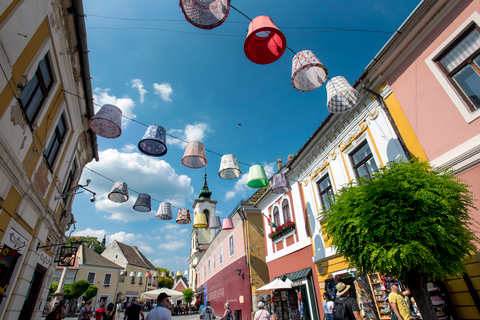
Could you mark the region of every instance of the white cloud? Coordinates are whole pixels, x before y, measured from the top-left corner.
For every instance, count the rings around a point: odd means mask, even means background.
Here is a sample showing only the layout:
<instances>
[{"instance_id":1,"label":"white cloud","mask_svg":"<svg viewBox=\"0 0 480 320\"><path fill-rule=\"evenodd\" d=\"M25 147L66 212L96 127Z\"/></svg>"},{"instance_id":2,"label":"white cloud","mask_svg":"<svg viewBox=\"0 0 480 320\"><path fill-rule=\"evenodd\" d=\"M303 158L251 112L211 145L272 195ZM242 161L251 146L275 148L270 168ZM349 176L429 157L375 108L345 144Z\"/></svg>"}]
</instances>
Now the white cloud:
<instances>
[{"instance_id":1,"label":"white cloud","mask_svg":"<svg viewBox=\"0 0 480 320\"><path fill-rule=\"evenodd\" d=\"M94 89L93 99L95 103L103 106L105 104L110 104L114 105L120 109L121 109L123 115L129 118L135 119L136 115L132 112L135 106L135 104L133 100L127 96L123 98L118 98L115 96L109 94L110 89L108 88L103 89L98 87ZM122 116L122 129L126 128L129 121ZM95 113L101 108L95 104Z\"/></svg>"},{"instance_id":2,"label":"white cloud","mask_svg":"<svg viewBox=\"0 0 480 320\"><path fill-rule=\"evenodd\" d=\"M126 153L130 153L136 150L137 150L137 146L133 144L126 144L121 150L121 151Z\"/></svg>"},{"instance_id":3,"label":"white cloud","mask_svg":"<svg viewBox=\"0 0 480 320\"><path fill-rule=\"evenodd\" d=\"M173 100L169 97L173 94L173 90L171 84L167 82L161 84L155 83L153 85L154 89L154 93L158 95L162 98L163 101L171 101Z\"/></svg>"},{"instance_id":4,"label":"white cloud","mask_svg":"<svg viewBox=\"0 0 480 320\"><path fill-rule=\"evenodd\" d=\"M237 180L232 190L226 192L225 196L225 200L229 200L238 196L244 197L248 191L252 192L250 191L255 190L247 186L248 180L248 172L246 172ZM263 163L264 169L268 178L270 178L276 170L274 169L276 165L276 163Z\"/></svg>"},{"instance_id":5,"label":"white cloud","mask_svg":"<svg viewBox=\"0 0 480 320\"><path fill-rule=\"evenodd\" d=\"M88 229L76 231L71 235L76 236L86 236L84 237L90 236L95 237L101 242L106 233L106 231L102 229L103 230L97 230L89 228L86 228ZM108 240L108 236L107 238L107 245L111 242L109 241Z\"/></svg>"},{"instance_id":6,"label":"white cloud","mask_svg":"<svg viewBox=\"0 0 480 320\"><path fill-rule=\"evenodd\" d=\"M120 231L116 233L111 235L107 235L106 240L106 244L107 248L115 239L119 242L124 243L130 246L135 246L144 254L151 254L155 252L153 248L150 246L145 241L141 240L143 236L142 234L127 233L123 231ZM80 231L76 231L72 234L75 236L90 236L97 237L98 241L102 241L106 231L102 229L103 230L97 230L89 228Z\"/></svg>"},{"instance_id":7,"label":"white cloud","mask_svg":"<svg viewBox=\"0 0 480 320\"><path fill-rule=\"evenodd\" d=\"M188 246L186 241L178 240L173 240L173 241L162 243L157 247L158 249L171 251L176 250L180 248Z\"/></svg>"},{"instance_id":8,"label":"white cloud","mask_svg":"<svg viewBox=\"0 0 480 320\"><path fill-rule=\"evenodd\" d=\"M140 103L143 103L144 101L144 95L148 92L145 88L144 90L143 82L140 80L142 79L133 79L132 81L131 79L132 88L137 88L139 92L140 96Z\"/></svg>"},{"instance_id":9,"label":"white cloud","mask_svg":"<svg viewBox=\"0 0 480 320\"><path fill-rule=\"evenodd\" d=\"M100 173L105 176L116 181L122 181L127 183L129 190L129 201L122 203L115 203L109 200L107 196L113 186L112 182L97 175L89 170L84 170L82 176L81 181L88 179L93 180L89 187L93 191L97 193L97 200L95 203L96 210L105 213L108 219L117 220L125 222L150 219L154 217L159 204L158 201L167 201L176 206L183 207L188 199L193 195L193 188L191 185L191 178L185 175L178 175L172 167L165 161L143 155L139 153L123 153L115 149L109 149L99 152L100 161L88 164L88 168ZM138 195L130 189L132 189L138 192L150 194L152 198L152 212L140 212L133 210L133 206Z\"/></svg>"},{"instance_id":10,"label":"white cloud","mask_svg":"<svg viewBox=\"0 0 480 320\"><path fill-rule=\"evenodd\" d=\"M186 124L184 129L171 129L167 132L173 136L174 136L190 142L191 141L198 141L202 142L204 139L207 133L214 132L207 123L196 123L194 124ZM178 139L167 139L167 144L177 145L183 148L187 145L185 142Z\"/></svg>"}]
</instances>

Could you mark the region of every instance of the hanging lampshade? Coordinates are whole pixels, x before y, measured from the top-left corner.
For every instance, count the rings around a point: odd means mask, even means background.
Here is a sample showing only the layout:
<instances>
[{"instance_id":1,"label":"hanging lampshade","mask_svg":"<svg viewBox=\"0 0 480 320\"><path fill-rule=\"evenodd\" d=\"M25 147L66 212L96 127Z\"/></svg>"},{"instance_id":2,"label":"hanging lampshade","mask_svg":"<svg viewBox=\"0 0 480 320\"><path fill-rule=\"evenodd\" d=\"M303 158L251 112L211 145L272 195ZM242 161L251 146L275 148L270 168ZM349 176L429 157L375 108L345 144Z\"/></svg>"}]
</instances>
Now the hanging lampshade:
<instances>
[{"instance_id":1,"label":"hanging lampshade","mask_svg":"<svg viewBox=\"0 0 480 320\"><path fill-rule=\"evenodd\" d=\"M272 187L272 192L276 194L282 194L291 191L291 187L287 177L284 173L278 173L273 176Z\"/></svg>"},{"instance_id":2,"label":"hanging lampshade","mask_svg":"<svg viewBox=\"0 0 480 320\"><path fill-rule=\"evenodd\" d=\"M221 224L220 217L216 216L213 216L210 220L208 229L219 229L221 228Z\"/></svg>"},{"instance_id":3,"label":"hanging lampshade","mask_svg":"<svg viewBox=\"0 0 480 320\"><path fill-rule=\"evenodd\" d=\"M162 272L161 275L161 277L166 277L166 272Z\"/></svg>"},{"instance_id":4,"label":"hanging lampshade","mask_svg":"<svg viewBox=\"0 0 480 320\"><path fill-rule=\"evenodd\" d=\"M173 219L171 204L167 202L161 202L159 206L158 210L156 214L156 218L160 220L169 220Z\"/></svg>"},{"instance_id":5,"label":"hanging lampshade","mask_svg":"<svg viewBox=\"0 0 480 320\"><path fill-rule=\"evenodd\" d=\"M196 212L194 215L194 222L193 227L196 228L205 228L208 226L205 213L200 212Z\"/></svg>"},{"instance_id":6,"label":"hanging lampshade","mask_svg":"<svg viewBox=\"0 0 480 320\"><path fill-rule=\"evenodd\" d=\"M320 61L310 50L304 50L297 53L294 57L292 63L292 70L291 83L294 88L299 91L306 92L314 90L323 85L327 78L328 72L324 65Z\"/></svg>"},{"instance_id":7,"label":"hanging lampshade","mask_svg":"<svg viewBox=\"0 0 480 320\"><path fill-rule=\"evenodd\" d=\"M130 276L133 277L137 274L136 273L135 271L131 271Z\"/></svg>"},{"instance_id":8,"label":"hanging lampshade","mask_svg":"<svg viewBox=\"0 0 480 320\"><path fill-rule=\"evenodd\" d=\"M183 208L181 209L180 209L177 216L176 223L181 224L190 224L191 222L190 211L187 209Z\"/></svg>"},{"instance_id":9,"label":"hanging lampshade","mask_svg":"<svg viewBox=\"0 0 480 320\"><path fill-rule=\"evenodd\" d=\"M134 210L142 212L150 212L151 210L151 198L149 194L141 193L140 193L133 207Z\"/></svg>"},{"instance_id":10,"label":"hanging lampshade","mask_svg":"<svg viewBox=\"0 0 480 320\"><path fill-rule=\"evenodd\" d=\"M113 105L107 104L102 106L100 110L89 120L90 129L98 135L105 138L116 138L120 136L122 132L121 125L122 115L122 111L117 107Z\"/></svg>"},{"instance_id":11,"label":"hanging lampshade","mask_svg":"<svg viewBox=\"0 0 480 320\"><path fill-rule=\"evenodd\" d=\"M120 271L120 276L126 276L127 273L126 270L124 270L124 269Z\"/></svg>"},{"instance_id":12,"label":"hanging lampshade","mask_svg":"<svg viewBox=\"0 0 480 320\"><path fill-rule=\"evenodd\" d=\"M250 22L246 39L244 43L244 51L248 59L253 62L259 64L266 64L273 63L281 57L285 51L286 47L286 39L283 33L277 28L272 19L267 16L258 16Z\"/></svg>"},{"instance_id":13,"label":"hanging lampshade","mask_svg":"<svg viewBox=\"0 0 480 320\"><path fill-rule=\"evenodd\" d=\"M219 26L224 22L228 15L230 7L230 0L180 0L180 5L187 21L199 28L208 30Z\"/></svg>"},{"instance_id":14,"label":"hanging lampshade","mask_svg":"<svg viewBox=\"0 0 480 320\"><path fill-rule=\"evenodd\" d=\"M184 275L187 276L188 274L188 270L185 270Z\"/></svg>"},{"instance_id":15,"label":"hanging lampshade","mask_svg":"<svg viewBox=\"0 0 480 320\"><path fill-rule=\"evenodd\" d=\"M247 185L252 188L260 188L265 186L268 185L268 180L264 170L263 166L257 164L250 167L249 172L248 181Z\"/></svg>"},{"instance_id":16,"label":"hanging lampshade","mask_svg":"<svg viewBox=\"0 0 480 320\"><path fill-rule=\"evenodd\" d=\"M147 129L143 137L140 141L138 145L139 150L146 155L153 156L157 157L165 155L167 152L166 139L166 132L164 128L160 126L156 125L150 125Z\"/></svg>"},{"instance_id":17,"label":"hanging lampshade","mask_svg":"<svg viewBox=\"0 0 480 320\"><path fill-rule=\"evenodd\" d=\"M201 168L207 165L207 159L206 159L204 146L201 142L195 141L190 141L187 145L185 152L182 158L182 164L189 168Z\"/></svg>"},{"instance_id":18,"label":"hanging lampshade","mask_svg":"<svg viewBox=\"0 0 480 320\"><path fill-rule=\"evenodd\" d=\"M335 113L339 113L344 112L354 107L357 103L359 99L359 94L349 83L343 76L338 76L333 78L328 82L326 86L327 90L327 107L330 112Z\"/></svg>"},{"instance_id":19,"label":"hanging lampshade","mask_svg":"<svg viewBox=\"0 0 480 320\"><path fill-rule=\"evenodd\" d=\"M147 272L145 276L147 278L151 278L151 273L149 272Z\"/></svg>"},{"instance_id":20,"label":"hanging lampshade","mask_svg":"<svg viewBox=\"0 0 480 320\"><path fill-rule=\"evenodd\" d=\"M182 276L182 272L181 271L177 271L176 275L177 277L181 277Z\"/></svg>"},{"instance_id":21,"label":"hanging lampshade","mask_svg":"<svg viewBox=\"0 0 480 320\"><path fill-rule=\"evenodd\" d=\"M137 276L139 278L143 278L144 275L142 271L140 271Z\"/></svg>"},{"instance_id":22,"label":"hanging lampshade","mask_svg":"<svg viewBox=\"0 0 480 320\"><path fill-rule=\"evenodd\" d=\"M231 179L235 179L241 176L242 173L240 169L238 161L235 155L231 154L222 155L220 167L218 174L220 178L231 180Z\"/></svg>"},{"instance_id":23,"label":"hanging lampshade","mask_svg":"<svg viewBox=\"0 0 480 320\"><path fill-rule=\"evenodd\" d=\"M234 229L233 221L232 218L225 218L223 221L222 230L229 230Z\"/></svg>"},{"instance_id":24,"label":"hanging lampshade","mask_svg":"<svg viewBox=\"0 0 480 320\"><path fill-rule=\"evenodd\" d=\"M117 203L121 203L125 202L129 199L128 192L128 188L126 183L121 181L116 181L118 182L115 182L108 196L108 198L112 201Z\"/></svg>"},{"instance_id":25,"label":"hanging lampshade","mask_svg":"<svg viewBox=\"0 0 480 320\"><path fill-rule=\"evenodd\" d=\"M172 270L169 275L169 276L173 278L174 276L174 274Z\"/></svg>"}]
</instances>

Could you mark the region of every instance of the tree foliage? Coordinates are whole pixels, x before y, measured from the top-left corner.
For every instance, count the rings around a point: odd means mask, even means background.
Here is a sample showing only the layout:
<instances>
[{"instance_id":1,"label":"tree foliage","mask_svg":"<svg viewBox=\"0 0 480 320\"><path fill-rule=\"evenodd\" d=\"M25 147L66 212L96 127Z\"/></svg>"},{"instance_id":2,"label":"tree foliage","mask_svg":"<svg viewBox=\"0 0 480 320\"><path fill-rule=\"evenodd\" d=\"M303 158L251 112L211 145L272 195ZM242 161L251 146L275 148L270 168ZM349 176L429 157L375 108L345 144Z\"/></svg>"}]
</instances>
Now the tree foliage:
<instances>
[{"instance_id":1,"label":"tree foliage","mask_svg":"<svg viewBox=\"0 0 480 320\"><path fill-rule=\"evenodd\" d=\"M90 285L86 291L85 291L83 295L85 300L87 301L91 299L97 295L98 291L98 287L91 285Z\"/></svg>"},{"instance_id":2,"label":"tree foliage","mask_svg":"<svg viewBox=\"0 0 480 320\"><path fill-rule=\"evenodd\" d=\"M475 244L478 240L473 230L474 223L469 214L469 209L473 208L473 195L466 184L449 172L444 172L430 167L428 163L413 160L409 162L393 162L378 170L370 179L361 179L348 185L339 192L330 208L325 214L322 230L338 252L343 254L349 263L364 273L380 272L403 280L409 287L418 303L420 290L428 297L426 281L441 279L460 273L465 269L463 263L476 249ZM419 302L419 307L424 319L429 319L426 313L430 313ZM424 300L431 307L431 301Z\"/></svg>"},{"instance_id":3,"label":"tree foliage","mask_svg":"<svg viewBox=\"0 0 480 320\"><path fill-rule=\"evenodd\" d=\"M169 289L173 288L174 282L173 278L172 278L169 276L170 272L169 270L164 268L156 267L157 271L159 272L158 281L158 287L161 288L169 288ZM166 273L166 277L161 277L162 272L164 272Z\"/></svg>"},{"instance_id":4,"label":"tree foliage","mask_svg":"<svg viewBox=\"0 0 480 320\"><path fill-rule=\"evenodd\" d=\"M90 284L88 281L84 280L79 280L72 284L65 284L63 288L63 292L65 295L65 299L68 300L74 299L79 297L89 288Z\"/></svg>"},{"instance_id":5,"label":"tree foliage","mask_svg":"<svg viewBox=\"0 0 480 320\"><path fill-rule=\"evenodd\" d=\"M190 304L193 300L194 291L192 289L188 288L182 292L183 294L183 301L188 304Z\"/></svg>"},{"instance_id":6,"label":"tree foliage","mask_svg":"<svg viewBox=\"0 0 480 320\"><path fill-rule=\"evenodd\" d=\"M93 250L99 254L101 254L106 248L104 244L102 242L98 241L98 237L88 236L81 236L79 237L72 238L74 237L72 237L68 239L67 243L69 244L73 242L81 242L87 246L88 247L93 246Z\"/></svg>"},{"instance_id":7,"label":"tree foliage","mask_svg":"<svg viewBox=\"0 0 480 320\"><path fill-rule=\"evenodd\" d=\"M54 293L55 293L58 288L59 283L57 282L55 282L51 284L51 287L50 287L48 296L50 296Z\"/></svg>"}]
</instances>

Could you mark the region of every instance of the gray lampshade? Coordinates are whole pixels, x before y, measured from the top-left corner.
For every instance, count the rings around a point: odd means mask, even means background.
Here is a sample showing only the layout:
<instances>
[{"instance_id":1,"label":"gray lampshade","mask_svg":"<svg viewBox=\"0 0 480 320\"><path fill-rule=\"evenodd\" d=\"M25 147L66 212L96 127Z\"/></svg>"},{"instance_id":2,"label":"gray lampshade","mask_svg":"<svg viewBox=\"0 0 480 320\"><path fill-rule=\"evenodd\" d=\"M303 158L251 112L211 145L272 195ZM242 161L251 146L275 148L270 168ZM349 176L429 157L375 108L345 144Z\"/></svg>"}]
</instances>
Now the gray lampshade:
<instances>
[{"instance_id":1,"label":"gray lampshade","mask_svg":"<svg viewBox=\"0 0 480 320\"><path fill-rule=\"evenodd\" d=\"M116 181L118 182L115 182L108 196L108 198L112 201L117 203L121 203L125 202L129 199L128 192L128 188L127 183L120 181Z\"/></svg>"},{"instance_id":2,"label":"gray lampshade","mask_svg":"<svg viewBox=\"0 0 480 320\"><path fill-rule=\"evenodd\" d=\"M221 224L220 217L216 216L215 216L211 218L210 221L208 229L220 229L222 227Z\"/></svg>"},{"instance_id":3,"label":"gray lampshade","mask_svg":"<svg viewBox=\"0 0 480 320\"><path fill-rule=\"evenodd\" d=\"M140 193L133 207L134 210L142 212L150 212L151 210L151 198L149 194L141 193Z\"/></svg>"}]
</instances>

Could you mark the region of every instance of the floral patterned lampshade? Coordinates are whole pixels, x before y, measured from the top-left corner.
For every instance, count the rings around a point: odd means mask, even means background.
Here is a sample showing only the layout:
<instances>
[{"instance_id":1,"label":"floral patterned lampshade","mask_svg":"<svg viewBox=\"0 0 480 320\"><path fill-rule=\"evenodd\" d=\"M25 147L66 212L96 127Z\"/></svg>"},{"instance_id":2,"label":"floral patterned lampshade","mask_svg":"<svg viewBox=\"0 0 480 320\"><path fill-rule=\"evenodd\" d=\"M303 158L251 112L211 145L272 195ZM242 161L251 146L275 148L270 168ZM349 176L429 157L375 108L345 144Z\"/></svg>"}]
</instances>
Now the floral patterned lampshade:
<instances>
[{"instance_id":1,"label":"floral patterned lampshade","mask_svg":"<svg viewBox=\"0 0 480 320\"><path fill-rule=\"evenodd\" d=\"M112 201L117 203L121 203L125 202L129 199L127 183L120 181L116 181L118 182L115 182L108 196L108 198Z\"/></svg>"},{"instance_id":2,"label":"floral patterned lampshade","mask_svg":"<svg viewBox=\"0 0 480 320\"><path fill-rule=\"evenodd\" d=\"M222 230L229 230L234 229L233 221L232 218L225 218L223 221Z\"/></svg>"},{"instance_id":3,"label":"floral patterned lampshade","mask_svg":"<svg viewBox=\"0 0 480 320\"><path fill-rule=\"evenodd\" d=\"M238 161L235 155L231 154L222 155L220 167L218 174L220 178L231 180L231 179L235 179L240 177L242 173L240 169Z\"/></svg>"},{"instance_id":4,"label":"floral patterned lampshade","mask_svg":"<svg viewBox=\"0 0 480 320\"><path fill-rule=\"evenodd\" d=\"M224 22L228 15L230 7L230 0L180 0L180 6L188 22L197 27L203 29L212 29L219 26Z\"/></svg>"},{"instance_id":5,"label":"floral patterned lampshade","mask_svg":"<svg viewBox=\"0 0 480 320\"><path fill-rule=\"evenodd\" d=\"M150 212L151 210L151 198L149 194L141 193L137 198L137 199L133 207L134 210L141 212Z\"/></svg>"},{"instance_id":6,"label":"floral patterned lampshade","mask_svg":"<svg viewBox=\"0 0 480 320\"><path fill-rule=\"evenodd\" d=\"M181 209L180 209L177 216L176 223L181 224L190 224L191 222L190 211L187 209L183 208Z\"/></svg>"},{"instance_id":7,"label":"floral patterned lampshade","mask_svg":"<svg viewBox=\"0 0 480 320\"><path fill-rule=\"evenodd\" d=\"M117 107L113 105L107 104L102 106L100 110L90 119L89 123L90 129L98 135L105 138L116 138L120 136L122 132L121 125L122 115L122 111Z\"/></svg>"},{"instance_id":8,"label":"floral patterned lampshade","mask_svg":"<svg viewBox=\"0 0 480 320\"><path fill-rule=\"evenodd\" d=\"M166 272L162 272L161 275L161 277L166 277Z\"/></svg>"},{"instance_id":9,"label":"floral patterned lampshade","mask_svg":"<svg viewBox=\"0 0 480 320\"><path fill-rule=\"evenodd\" d=\"M220 217L216 216L212 216L214 217L211 217L208 229L220 229L222 227L220 219Z\"/></svg>"},{"instance_id":10,"label":"floral patterned lampshade","mask_svg":"<svg viewBox=\"0 0 480 320\"><path fill-rule=\"evenodd\" d=\"M314 90L323 85L327 78L328 72L324 65L320 61L310 50L304 50L297 53L294 57L292 63L292 70L291 83L294 88L299 91L306 92Z\"/></svg>"},{"instance_id":11,"label":"floral patterned lampshade","mask_svg":"<svg viewBox=\"0 0 480 320\"><path fill-rule=\"evenodd\" d=\"M257 164L250 167L247 185L252 188L260 188L265 186L268 185L268 180L264 170L263 166Z\"/></svg>"},{"instance_id":12,"label":"floral patterned lampshade","mask_svg":"<svg viewBox=\"0 0 480 320\"><path fill-rule=\"evenodd\" d=\"M205 213L200 212L195 212L194 217L194 222L193 227L196 228L205 228L208 226Z\"/></svg>"},{"instance_id":13,"label":"floral patterned lampshade","mask_svg":"<svg viewBox=\"0 0 480 320\"><path fill-rule=\"evenodd\" d=\"M191 168L201 168L206 166L207 162L204 145L200 142L196 141L190 141L187 145L186 149L181 161L186 167Z\"/></svg>"},{"instance_id":14,"label":"floral patterned lampshade","mask_svg":"<svg viewBox=\"0 0 480 320\"><path fill-rule=\"evenodd\" d=\"M151 278L151 273L149 272L147 272L145 276L147 278Z\"/></svg>"},{"instance_id":15,"label":"floral patterned lampshade","mask_svg":"<svg viewBox=\"0 0 480 320\"><path fill-rule=\"evenodd\" d=\"M141 152L147 155L157 157L165 155L167 153L166 138L166 132L164 128L160 126L156 125L150 125L146 131L141 141L139 142L138 147Z\"/></svg>"},{"instance_id":16,"label":"floral patterned lampshade","mask_svg":"<svg viewBox=\"0 0 480 320\"><path fill-rule=\"evenodd\" d=\"M281 57L285 51L286 47L286 39L283 33L278 28L270 17L266 16L258 16L250 22L246 39L244 43L244 51L248 59L253 62L259 64L266 64L273 63Z\"/></svg>"},{"instance_id":17,"label":"floral patterned lampshade","mask_svg":"<svg viewBox=\"0 0 480 320\"><path fill-rule=\"evenodd\" d=\"M354 107L357 103L359 99L359 94L349 83L343 76L338 76L333 78L328 82L326 86L327 90L327 107L330 112L335 113L341 113L346 111Z\"/></svg>"},{"instance_id":18,"label":"floral patterned lampshade","mask_svg":"<svg viewBox=\"0 0 480 320\"><path fill-rule=\"evenodd\" d=\"M156 214L156 218L160 220L169 220L173 219L172 208L170 203L166 202L161 202L159 206L159 208Z\"/></svg>"},{"instance_id":19,"label":"floral patterned lampshade","mask_svg":"<svg viewBox=\"0 0 480 320\"><path fill-rule=\"evenodd\" d=\"M284 173L278 173L273 176L272 187L272 192L276 194L282 194L291 191L291 187L287 177Z\"/></svg>"}]
</instances>

